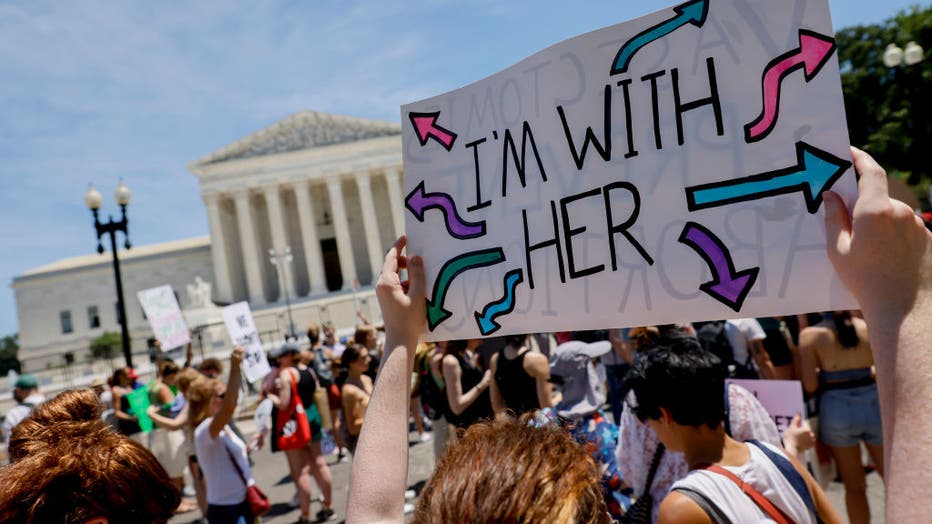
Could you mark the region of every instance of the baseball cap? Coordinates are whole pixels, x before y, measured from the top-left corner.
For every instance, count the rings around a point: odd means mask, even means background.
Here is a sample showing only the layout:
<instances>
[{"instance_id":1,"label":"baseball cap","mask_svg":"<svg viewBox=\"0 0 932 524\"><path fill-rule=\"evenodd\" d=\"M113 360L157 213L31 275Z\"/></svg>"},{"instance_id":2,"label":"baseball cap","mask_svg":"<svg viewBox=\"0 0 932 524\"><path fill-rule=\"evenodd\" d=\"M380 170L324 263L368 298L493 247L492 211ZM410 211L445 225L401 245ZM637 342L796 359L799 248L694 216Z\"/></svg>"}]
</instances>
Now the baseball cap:
<instances>
[{"instance_id":1,"label":"baseball cap","mask_svg":"<svg viewBox=\"0 0 932 524\"><path fill-rule=\"evenodd\" d=\"M38 387L38 382L35 376L31 374L23 374L19 376L14 385L15 388L22 389L33 389Z\"/></svg>"},{"instance_id":2,"label":"baseball cap","mask_svg":"<svg viewBox=\"0 0 932 524\"><path fill-rule=\"evenodd\" d=\"M128 370L128 377L133 380L137 380L139 378L137 373L136 372L133 368L127 368Z\"/></svg>"},{"instance_id":3,"label":"baseball cap","mask_svg":"<svg viewBox=\"0 0 932 524\"><path fill-rule=\"evenodd\" d=\"M293 342L286 342L280 346L271 350L268 355L272 358L279 358L284 355L289 354L298 354L301 350L299 345Z\"/></svg>"}]
</instances>

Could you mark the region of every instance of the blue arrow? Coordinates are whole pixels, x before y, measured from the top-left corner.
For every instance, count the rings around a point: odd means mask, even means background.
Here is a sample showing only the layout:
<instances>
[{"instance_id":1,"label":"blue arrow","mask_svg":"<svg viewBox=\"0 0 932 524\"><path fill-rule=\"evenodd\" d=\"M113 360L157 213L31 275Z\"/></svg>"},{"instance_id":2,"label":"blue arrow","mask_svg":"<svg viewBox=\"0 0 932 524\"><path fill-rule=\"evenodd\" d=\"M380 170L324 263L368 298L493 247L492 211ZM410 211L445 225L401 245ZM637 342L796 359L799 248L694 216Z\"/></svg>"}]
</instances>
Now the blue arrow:
<instances>
[{"instance_id":1,"label":"blue arrow","mask_svg":"<svg viewBox=\"0 0 932 524\"><path fill-rule=\"evenodd\" d=\"M517 285L523 281L523 274L521 268L509 271L505 276L505 295L502 299L490 303L486 305L481 314L477 310L474 314L481 333L484 336L491 334L500 329L500 325L494 321L495 318L509 313L513 311L515 304L515 292Z\"/></svg>"},{"instance_id":2,"label":"blue arrow","mask_svg":"<svg viewBox=\"0 0 932 524\"><path fill-rule=\"evenodd\" d=\"M705 20L708 10L708 0L692 0L673 8L677 15L667 20L645 30L629 40L620 48L614 60L610 74L613 75L626 72L629 64L634 55L643 47L669 34L688 23L701 27Z\"/></svg>"},{"instance_id":3,"label":"blue arrow","mask_svg":"<svg viewBox=\"0 0 932 524\"><path fill-rule=\"evenodd\" d=\"M801 141L796 143L797 164L786 168L741 178L699 185L686 188L687 204L689 211L721 206L739 202L757 200L777 195L794 193L799 191L803 193L808 211L812 214L817 213L822 201L822 192L830 188L851 165L850 161L844 160Z\"/></svg>"}]
</instances>

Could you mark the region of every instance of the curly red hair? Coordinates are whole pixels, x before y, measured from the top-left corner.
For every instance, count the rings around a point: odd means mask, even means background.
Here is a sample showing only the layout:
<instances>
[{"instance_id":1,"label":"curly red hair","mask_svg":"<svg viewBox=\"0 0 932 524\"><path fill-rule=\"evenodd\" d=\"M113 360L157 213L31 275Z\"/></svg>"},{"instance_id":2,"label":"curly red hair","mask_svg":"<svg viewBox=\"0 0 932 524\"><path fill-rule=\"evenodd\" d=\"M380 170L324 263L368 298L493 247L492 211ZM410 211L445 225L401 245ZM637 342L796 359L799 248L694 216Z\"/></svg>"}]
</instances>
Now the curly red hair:
<instances>
[{"instance_id":1,"label":"curly red hair","mask_svg":"<svg viewBox=\"0 0 932 524\"><path fill-rule=\"evenodd\" d=\"M179 502L179 495L162 466L148 450L126 437L115 432L101 420L98 399L91 389L64 392L36 408L31 415L13 429L9 443L9 452L12 463L0 469L0 522L83 524L95 518L106 518L109 522L138 524L168 521Z\"/></svg>"}]
</instances>

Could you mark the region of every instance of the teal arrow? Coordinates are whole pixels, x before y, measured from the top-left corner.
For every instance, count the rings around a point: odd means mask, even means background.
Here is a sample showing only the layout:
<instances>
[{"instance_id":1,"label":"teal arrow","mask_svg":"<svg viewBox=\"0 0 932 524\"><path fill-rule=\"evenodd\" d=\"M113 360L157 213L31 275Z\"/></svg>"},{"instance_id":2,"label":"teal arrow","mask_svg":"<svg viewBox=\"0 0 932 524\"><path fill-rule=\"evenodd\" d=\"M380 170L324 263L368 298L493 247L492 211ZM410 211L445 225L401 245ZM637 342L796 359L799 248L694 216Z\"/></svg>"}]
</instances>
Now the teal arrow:
<instances>
[{"instance_id":1,"label":"teal arrow","mask_svg":"<svg viewBox=\"0 0 932 524\"><path fill-rule=\"evenodd\" d=\"M797 164L786 168L741 178L699 185L686 188L687 206L690 211L761 199L776 195L802 192L809 212L813 214L817 212L822 202L822 193L833 185L851 165L851 161L839 158L801 141L796 143Z\"/></svg>"},{"instance_id":2,"label":"teal arrow","mask_svg":"<svg viewBox=\"0 0 932 524\"><path fill-rule=\"evenodd\" d=\"M645 30L629 40L621 47L616 55L610 74L613 75L626 72L629 64L634 55L643 47L669 34L688 23L701 27L705 20L708 10L708 0L692 0L673 8L677 15L667 20Z\"/></svg>"},{"instance_id":3,"label":"teal arrow","mask_svg":"<svg viewBox=\"0 0 932 524\"><path fill-rule=\"evenodd\" d=\"M444 263L435 281L432 296L427 301L428 328L432 331L441 323L453 314L449 311L444 309L443 304L451 282L461 273L470 269L491 266L505 261L505 256L501 247L492 248L464 253Z\"/></svg>"},{"instance_id":4,"label":"teal arrow","mask_svg":"<svg viewBox=\"0 0 932 524\"><path fill-rule=\"evenodd\" d=\"M501 328L501 326L494 319L513 311L515 306L515 291L519 283L523 282L523 273L521 268L509 271L504 278L505 296L501 299L487 304L481 313L478 311L474 312L477 323L483 336L487 336Z\"/></svg>"}]
</instances>

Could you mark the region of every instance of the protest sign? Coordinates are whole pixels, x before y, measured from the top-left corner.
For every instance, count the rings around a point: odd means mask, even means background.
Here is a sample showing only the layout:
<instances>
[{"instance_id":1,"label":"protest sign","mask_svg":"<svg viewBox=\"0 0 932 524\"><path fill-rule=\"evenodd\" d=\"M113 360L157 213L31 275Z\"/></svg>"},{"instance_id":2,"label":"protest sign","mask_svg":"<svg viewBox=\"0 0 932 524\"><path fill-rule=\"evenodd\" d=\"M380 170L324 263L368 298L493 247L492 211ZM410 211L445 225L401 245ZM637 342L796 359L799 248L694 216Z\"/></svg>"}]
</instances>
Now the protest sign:
<instances>
[{"instance_id":1,"label":"protest sign","mask_svg":"<svg viewBox=\"0 0 932 524\"><path fill-rule=\"evenodd\" d=\"M228 332L234 345L243 346L245 355L242 365L242 369L248 382L254 382L265 376L271 371L262 346L249 306L247 302L239 302L222 308L221 314Z\"/></svg>"},{"instance_id":2,"label":"protest sign","mask_svg":"<svg viewBox=\"0 0 932 524\"><path fill-rule=\"evenodd\" d=\"M162 351L167 351L184 345L190 342L190 334L173 291L169 284L154 288L138 291L137 296L156 339L160 342Z\"/></svg>"},{"instance_id":3,"label":"protest sign","mask_svg":"<svg viewBox=\"0 0 932 524\"><path fill-rule=\"evenodd\" d=\"M761 380L739 379L728 379L727 383L733 383L742 387L754 394L774 420L781 436L792 420L794 416L798 414L805 420L806 414L801 382L792 380Z\"/></svg>"},{"instance_id":4,"label":"protest sign","mask_svg":"<svg viewBox=\"0 0 932 524\"><path fill-rule=\"evenodd\" d=\"M834 274L826 255L821 192L830 188L850 203L856 197L856 182L851 164L837 60L827 0L749 3L742 0L692 0L675 7L561 42L479 82L401 108L408 252L424 257L427 280L428 341L530 332L604 328L853 308L855 303Z\"/></svg>"},{"instance_id":5,"label":"protest sign","mask_svg":"<svg viewBox=\"0 0 932 524\"><path fill-rule=\"evenodd\" d=\"M126 394L127 400L133 415L137 416L137 421L141 429L145 433L150 433L154 427L154 424L146 411L150 405L149 396L149 386L135 388L132 392Z\"/></svg>"}]
</instances>

